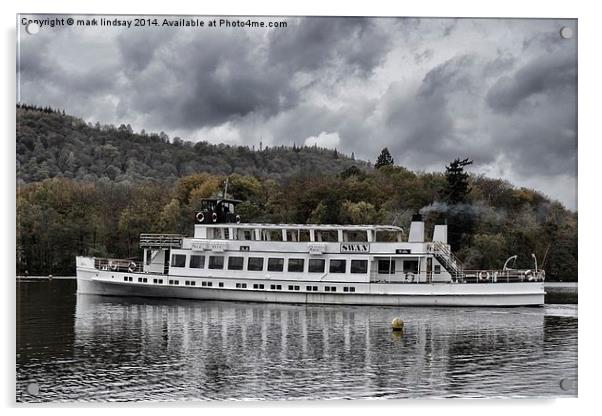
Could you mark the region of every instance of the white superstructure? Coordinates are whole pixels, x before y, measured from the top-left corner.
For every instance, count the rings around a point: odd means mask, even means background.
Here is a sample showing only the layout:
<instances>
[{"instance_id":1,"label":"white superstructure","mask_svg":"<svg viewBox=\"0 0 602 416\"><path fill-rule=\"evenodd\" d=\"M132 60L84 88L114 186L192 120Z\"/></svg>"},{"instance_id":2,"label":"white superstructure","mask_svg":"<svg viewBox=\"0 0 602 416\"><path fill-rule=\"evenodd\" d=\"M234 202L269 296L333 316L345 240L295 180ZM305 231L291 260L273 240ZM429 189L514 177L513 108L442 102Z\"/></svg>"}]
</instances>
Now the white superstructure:
<instances>
[{"instance_id":1,"label":"white superstructure","mask_svg":"<svg viewBox=\"0 0 602 416\"><path fill-rule=\"evenodd\" d=\"M143 250L142 261L77 257L78 293L270 302L342 304L504 306L521 305L542 305L544 300L543 270L500 270L466 271L451 252L447 240L447 225L436 225L431 241L425 241L424 224L419 215L414 217L407 242L401 227L373 225L257 224L239 222L240 218L234 215L235 201L208 200L206 209L198 213L193 237L169 234L141 234L140 246Z\"/></svg>"}]
</instances>

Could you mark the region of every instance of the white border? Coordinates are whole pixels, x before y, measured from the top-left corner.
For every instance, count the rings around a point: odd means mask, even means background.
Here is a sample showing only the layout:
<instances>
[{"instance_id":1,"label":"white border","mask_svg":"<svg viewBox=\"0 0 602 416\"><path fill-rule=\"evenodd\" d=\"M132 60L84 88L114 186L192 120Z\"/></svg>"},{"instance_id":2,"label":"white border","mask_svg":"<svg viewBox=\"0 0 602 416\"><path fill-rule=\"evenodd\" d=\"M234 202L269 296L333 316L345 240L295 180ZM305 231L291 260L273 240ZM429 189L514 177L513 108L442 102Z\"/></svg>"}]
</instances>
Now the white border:
<instances>
[{"instance_id":1,"label":"white border","mask_svg":"<svg viewBox=\"0 0 602 416\"><path fill-rule=\"evenodd\" d=\"M3 90L5 95L0 112L4 128L3 144L2 185L7 199L3 206L1 229L5 230L1 254L1 264L5 265L3 299L5 337L2 343L2 363L0 369L4 406L14 407L15 341L14 267L15 123L14 117L15 77L15 16L17 12L76 13L189 14L278 15L349 15L521 17L559 17L579 19L579 250L580 291L579 336L579 399L479 401L458 400L454 401L385 401L319 402L220 404L194 405L203 409L187 408L182 411L193 413L222 410L267 415L280 413L299 414L318 411L363 414L375 406L379 412L408 412L452 414L506 414L524 410L549 414L577 414L595 404L597 381L596 337L598 330L596 298L601 293L599 281L602 277L596 275L594 265L602 233L600 229L601 216L598 212L600 171L598 167L600 154L599 77L601 73L599 46L601 18L593 6L573 1L540 1L508 0L492 2L462 0L446 1L395 2L376 0L327 2L323 0L306 0L301 2L263 1L198 2L179 0L132 2L127 3L122 0L93 0L77 2L66 0L21 0L13 3L2 2L3 55ZM51 413L82 412L80 408L70 409L54 406L38 410ZM86 408L85 413L105 413L108 408ZM164 412L167 405L153 405L151 412ZM110 411L127 412L131 409L116 409L112 405Z\"/></svg>"}]
</instances>

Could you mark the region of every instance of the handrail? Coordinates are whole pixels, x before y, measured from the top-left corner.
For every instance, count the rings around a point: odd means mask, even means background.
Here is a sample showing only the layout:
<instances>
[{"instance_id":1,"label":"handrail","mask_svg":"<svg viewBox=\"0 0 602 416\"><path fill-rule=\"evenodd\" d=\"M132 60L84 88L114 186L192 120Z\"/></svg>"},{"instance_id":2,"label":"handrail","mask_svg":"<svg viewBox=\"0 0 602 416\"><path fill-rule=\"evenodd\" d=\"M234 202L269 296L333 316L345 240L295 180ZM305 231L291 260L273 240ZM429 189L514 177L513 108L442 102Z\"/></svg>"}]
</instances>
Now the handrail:
<instances>
[{"instance_id":1,"label":"handrail","mask_svg":"<svg viewBox=\"0 0 602 416\"><path fill-rule=\"evenodd\" d=\"M504 270L488 269L483 270L464 270L464 279L468 282L475 282L479 283L484 282L490 282L494 283L499 282L541 282L545 281L545 270L541 269L537 270L538 271L527 269L508 269Z\"/></svg>"},{"instance_id":2,"label":"handrail","mask_svg":"<svg viewBox=\"0 0 602 416\"><path fill-rule=\"evenodd\" d=\"M149 247L172 248L181 248L183 241L183 235L179 234L140 234L140 247Z\"/></svg>"},{"instance_id":3,"label":"handrail","mask_svg":"<svg viewBox=\"0 0 602 416\"><path fill-rule=\"evenodd\" d=\"M129 259L101 258L94 258L94 267L99 270L120 272L139 273L143 272L143 266L141 261Z\"/></svg>"}]
</instances>

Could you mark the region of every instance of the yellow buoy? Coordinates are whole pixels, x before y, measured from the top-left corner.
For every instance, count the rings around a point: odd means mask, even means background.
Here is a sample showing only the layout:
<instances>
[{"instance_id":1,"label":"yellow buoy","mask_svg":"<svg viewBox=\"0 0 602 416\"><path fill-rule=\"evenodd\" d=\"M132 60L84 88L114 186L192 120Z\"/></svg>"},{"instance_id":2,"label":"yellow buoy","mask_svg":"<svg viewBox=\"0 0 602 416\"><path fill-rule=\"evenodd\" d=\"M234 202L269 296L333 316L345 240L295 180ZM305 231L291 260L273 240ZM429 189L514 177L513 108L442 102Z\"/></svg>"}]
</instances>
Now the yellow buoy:
<instances>
[{"instance_id":1,"label":"yellow buoy","mask_svg":"<svg viewBox=\"0 0 602 416\"><path fill-rule=\"evenodd\" d=\"M404 323L402 319L398 317L395 317L391 323L391 326L393 331L403 331L404 325Z\"/></svg>"}]
</instances>

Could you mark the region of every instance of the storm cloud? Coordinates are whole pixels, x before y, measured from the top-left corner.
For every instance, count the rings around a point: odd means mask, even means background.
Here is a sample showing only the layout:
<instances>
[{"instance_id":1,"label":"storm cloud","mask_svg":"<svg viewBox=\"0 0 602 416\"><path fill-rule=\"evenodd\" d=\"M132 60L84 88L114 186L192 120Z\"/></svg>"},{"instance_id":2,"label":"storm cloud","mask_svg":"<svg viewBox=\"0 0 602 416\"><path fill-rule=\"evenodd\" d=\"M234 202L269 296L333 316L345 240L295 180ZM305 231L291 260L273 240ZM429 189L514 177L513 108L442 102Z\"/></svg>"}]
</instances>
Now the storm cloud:
<instances>
[{"instance_id":1,"label":"storm cloud","mask_svg":"<svg viewBox=\"0 0 602 416\"><path fill-rule=\"evenodd\" d=\"M268 22L286 22L286 28L133 28L67 27L43 28L37 35L28 35L20 28L18 74L20 102L56 107L94 123L131 124L135 130L160 131L192 141L204 140L244 145L315 144L331 147L363 159L374 160L382 147L389 147L397 163L419 170L440 170L455 157L471 157L475 162L472 171L509 180L517 185L535 188L576 210L577 122L577 38L562 39L560 29L568 25L577 34L576 20L526 19L429 19L406 18L264 17L253 20Z\"/></svg>"}]
</instances>

